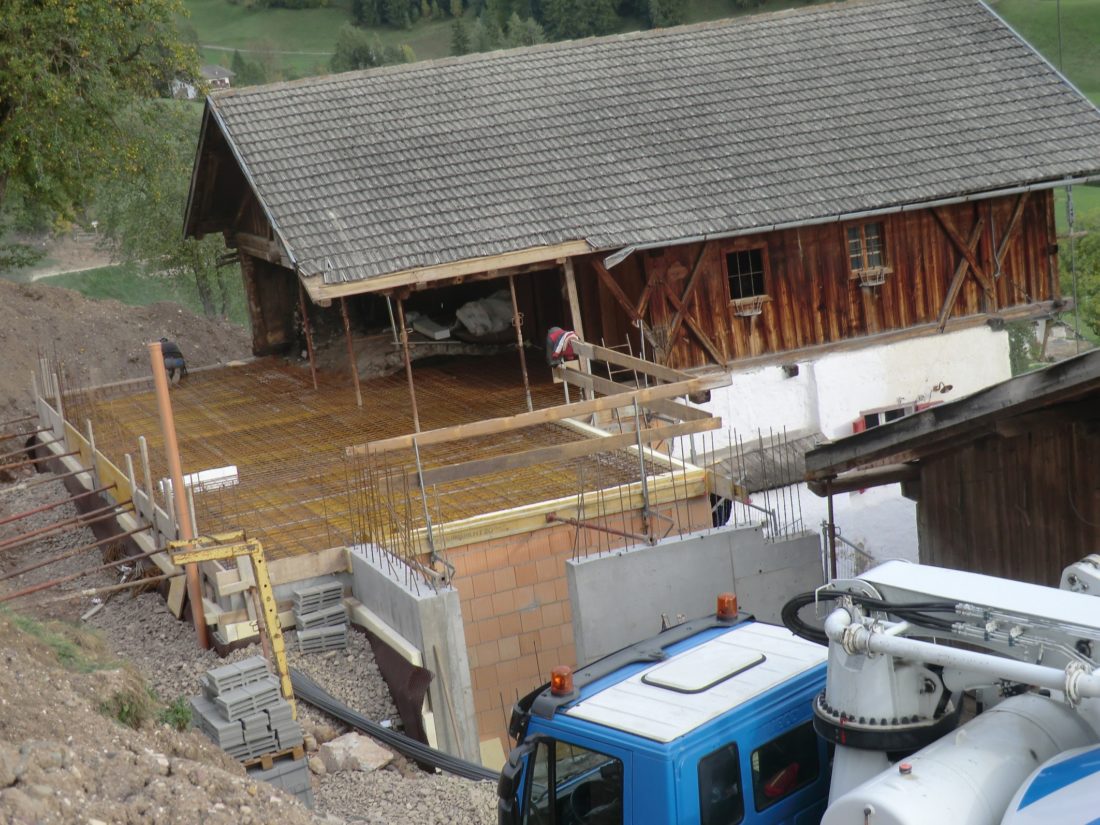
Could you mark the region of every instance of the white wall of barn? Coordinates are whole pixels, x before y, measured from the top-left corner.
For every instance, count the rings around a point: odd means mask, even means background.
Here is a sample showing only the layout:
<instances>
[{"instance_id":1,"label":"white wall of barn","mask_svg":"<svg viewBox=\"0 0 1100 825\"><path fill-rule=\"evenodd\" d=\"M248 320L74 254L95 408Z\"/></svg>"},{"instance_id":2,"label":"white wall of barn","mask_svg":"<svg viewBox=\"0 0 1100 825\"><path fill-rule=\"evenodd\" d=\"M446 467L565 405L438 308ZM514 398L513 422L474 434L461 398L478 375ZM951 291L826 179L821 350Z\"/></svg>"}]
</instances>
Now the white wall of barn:
<instances>
[{"instance_id":1,"label":"white wall of barn","mask_svg":"<svg viewBox=\"0 0 1100 825\"><path fill-rule=\"evenodd\" d=\"M696 450L704 453L741 441L748 445L762 435L766 441L799 432L821 433L831 441L851 434L853 422L870 410L934 401L953 401L1011 377L1008 333L984 326L826 355L816 359L797 362L797 375L779 365L733 371L731 386L712 391L711 401L701 407L723 418L723 430L696 438ZM899 484L834 496L834 518L843 536L879 560L902 558L916 561L918 553L915 502L902 497ZM799 484L797 493L790 491L783 497L787 522L799 517L804 529L818 531L827 513L827 502ZM781 500L779 493L755 494L751 501L762 508ZM681 454L686 454L688 444L684 441Z\"/></svg>"}]
</instances>

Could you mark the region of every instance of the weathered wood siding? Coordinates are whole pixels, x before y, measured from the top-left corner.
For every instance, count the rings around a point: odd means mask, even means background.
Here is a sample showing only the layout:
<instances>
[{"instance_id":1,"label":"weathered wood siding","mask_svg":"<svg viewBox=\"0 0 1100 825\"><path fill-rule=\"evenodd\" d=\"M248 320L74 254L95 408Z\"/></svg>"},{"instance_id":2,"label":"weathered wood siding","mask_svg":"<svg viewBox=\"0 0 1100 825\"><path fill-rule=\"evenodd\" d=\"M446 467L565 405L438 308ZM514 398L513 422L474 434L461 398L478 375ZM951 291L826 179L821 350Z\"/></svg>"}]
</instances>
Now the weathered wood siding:
<instances>
[{"instance_id":1,"label":"weathered wood siding","mask_svg":"<svg viewBox=\"0 0 1100 825\"><path fill-rule=\"evenodd\" d=\"M921 562L1055 586L1065 566L1100 548L1100 413L1087 420L1068 423L1055 416L1037 421L1032 431L1013 437L989 436L948 454L923 460L917 509Z\"/></svg>"},{"instance_id":2,"label":"weathered wood siding","mask_svg":"<svg viewBox=\"0 0 1100 825\"><path fill-rule=\"evenodd\" d=\"M682 321L673 341L665 342L677 312L676 300L682 297L702 247L701 270L694 289L683 301L685 312L725 362L937 322L962 255L941 223L941 216L965 241L982 221L974 255L994 286L988 296L971 271L966 274L950 317L959 317L1057 298L1057 268L1051 192L1034 193L1024 199L1021 216L1004 249L999 269L994 262L995 251L1003 245L1018 201L1017 197L972 202L931 210L915 210L871 219L883 225L888 276L882 286L862 287L850 270L845 230L861 222L828 224L743 237L637 252L611 271L614 278L635 307L648 283L650 294L644 317L658 343L667 344L666 361L676 367L700 366L716 361L691 325ZM638 345L631 318L595 272L593 257L578 262L590 339L602 337L610 344L622 343L627 335ZM762 247L767 261L765 288L768 299L758 316L739 317L730 296L724 262L727 252Z\"/></svg>"}]
</instances>

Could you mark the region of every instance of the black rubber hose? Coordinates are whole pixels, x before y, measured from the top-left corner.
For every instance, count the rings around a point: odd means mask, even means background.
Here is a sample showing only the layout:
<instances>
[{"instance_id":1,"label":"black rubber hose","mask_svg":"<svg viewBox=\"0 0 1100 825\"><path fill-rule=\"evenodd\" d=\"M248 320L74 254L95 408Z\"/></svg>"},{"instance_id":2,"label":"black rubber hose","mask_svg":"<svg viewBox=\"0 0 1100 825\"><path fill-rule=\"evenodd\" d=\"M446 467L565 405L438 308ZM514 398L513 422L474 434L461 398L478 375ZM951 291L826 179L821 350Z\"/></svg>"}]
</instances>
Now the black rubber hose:
<instances>
[{"instance_id":1,"label":"black rubber hose","mask_svg":"<svg viewBox=\"0 0 1100 825\"><path fill-rule=\"evenodd\" d=\"M955 603L940 601L896 604L880 599L859 594L829 589L817 591L811 591L795 596L784 605L781 611L781 618L786 628L799 637L818 644L827 645L828 639L824 632L808 624L799 616L799 612L806 606L823 598L833 598L846 597L859 604L888 612L905 621L927 628L950 631L953 624L950 620L931 615L924 611L941 612L954 612L956 607Z\"/></svg>"},{"instance_id":2,"label":"black rubber hose","mask_svg":"<svg viewBox=\"0 0 1100 825\"><path fill-rule=\"evenodd\" d=\"M494 782L499 779L499 773L464 759L440 751L415 740L399 732L386 728L356 712L338 701L304 673L292 668L290 672L293 688L296 698L313 706L380 741L415 762L433 767L468 779Z\"/></svg>"}]
</instances>

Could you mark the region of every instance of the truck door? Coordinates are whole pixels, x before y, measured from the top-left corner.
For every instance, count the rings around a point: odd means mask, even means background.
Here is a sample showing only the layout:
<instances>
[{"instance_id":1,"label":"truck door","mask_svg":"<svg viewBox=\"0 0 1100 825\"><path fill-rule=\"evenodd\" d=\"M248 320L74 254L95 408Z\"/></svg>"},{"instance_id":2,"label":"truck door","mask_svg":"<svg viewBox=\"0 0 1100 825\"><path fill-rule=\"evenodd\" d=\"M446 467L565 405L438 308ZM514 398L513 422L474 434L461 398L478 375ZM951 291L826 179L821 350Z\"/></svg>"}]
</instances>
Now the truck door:
<instances>
[{"instance_id":1,"label":"truck door","mask_svg":"<svg viewBox=\"0 0 1100 825\"><path fill-rule=\"evenodd\" d=\"M825 746L813 730L812 721L808 721L770 736L752 748L748 756L749 784L753 808L757 816L756 821L763 823L791 822L800 825L819 822L824 812L828 789L828 766L824 758Z\"/></svg>"},{"instance_id":2,"label":"truck door","mask_svg":"<svg viewBox=\"0 0 1100 825\"><path fill-rule=\"evenodd\" d=\"M630 821L631 807L625 790L629 787L625 755L603 752L609 749L598 750L585 744L543 738L529 757L523 790L522 825L623 825L624 821Z\"/></svg>"}]
</instances>

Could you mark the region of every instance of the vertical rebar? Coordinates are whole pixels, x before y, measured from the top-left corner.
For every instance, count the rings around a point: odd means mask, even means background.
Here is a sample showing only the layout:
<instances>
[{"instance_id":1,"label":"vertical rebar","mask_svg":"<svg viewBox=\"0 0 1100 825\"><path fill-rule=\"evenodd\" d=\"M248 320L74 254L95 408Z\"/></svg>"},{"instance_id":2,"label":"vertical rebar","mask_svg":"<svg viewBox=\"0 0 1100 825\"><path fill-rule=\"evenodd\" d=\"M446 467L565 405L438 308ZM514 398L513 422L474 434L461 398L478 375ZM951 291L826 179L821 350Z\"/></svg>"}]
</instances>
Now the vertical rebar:
<instances>
[{"instance_id":1,"label":"vertical rebar","mask_svg":"<svg viewBox=\"0 0 1100 825\"><path fill-rule=\"evenodd\" d=\"M303 328L305 335L312 382L314 391L318 389L317 376L313 343L311 325L305 300L305 290L299 278L298 284L299 290L299 305L302 318Z\"/></svg>"},{"instance_id":2,"label":"vertical rebar","mask_svg":"<svg viewBox=\"0 0 1100 825\"><path fill-rule=\"evenodd\" d=\"M528 411L533 411L533 404L529 378L527 369L522 329L522 319L519 312L514 276L509 274L508 279L510 290L513 313L513 325L516 331L517 347L519 355Z\"/></svg>"}]
</instances>

